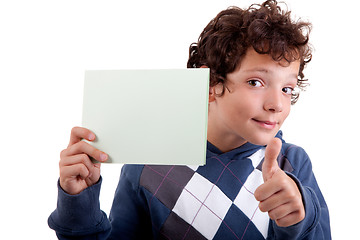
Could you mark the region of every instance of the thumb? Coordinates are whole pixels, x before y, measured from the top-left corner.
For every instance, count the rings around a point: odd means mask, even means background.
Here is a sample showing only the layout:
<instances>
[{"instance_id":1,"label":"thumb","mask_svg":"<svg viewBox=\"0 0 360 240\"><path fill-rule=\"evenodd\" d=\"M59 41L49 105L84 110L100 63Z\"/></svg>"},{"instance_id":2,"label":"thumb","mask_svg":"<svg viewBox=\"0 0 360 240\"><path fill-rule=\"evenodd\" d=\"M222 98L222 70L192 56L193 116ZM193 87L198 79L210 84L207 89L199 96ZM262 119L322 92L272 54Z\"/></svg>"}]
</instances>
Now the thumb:
<instances>
[{"instance_id":1,"label":"thumb","mask_svg":"<svg viewBox=\"0 0 360 240\"><path fill-rule=\"evenodd\" d=\"M280 169L278 165L277 158L280 152L282 145L282 141L278 138L273 138L267 146L265 152L265 157L264 161L262 165L262 173L264 182L265 182L271 178L276 171Z\"/></svg>"}]
</instances>

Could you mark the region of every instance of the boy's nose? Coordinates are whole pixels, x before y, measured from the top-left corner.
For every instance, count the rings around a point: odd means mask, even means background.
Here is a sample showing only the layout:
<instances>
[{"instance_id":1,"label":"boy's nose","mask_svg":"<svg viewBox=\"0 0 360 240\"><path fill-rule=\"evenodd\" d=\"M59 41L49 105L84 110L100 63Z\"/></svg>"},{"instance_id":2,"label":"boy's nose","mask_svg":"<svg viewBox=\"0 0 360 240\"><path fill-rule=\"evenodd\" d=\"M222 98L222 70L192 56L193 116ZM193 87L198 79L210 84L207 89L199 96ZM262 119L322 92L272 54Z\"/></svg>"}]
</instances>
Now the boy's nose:
<instances>
[{"instance_id":1,"label":"boy's nose","mask_svg":"<svg viewBox=\"0 0 360 240\"><path fill-rule=\"evenodd\" d=\"M266 98L264 105L265 110L273 112L282 112L283 110L283 106L281 97L281 93L269 93Z\"/></svg>"}]
</instances>

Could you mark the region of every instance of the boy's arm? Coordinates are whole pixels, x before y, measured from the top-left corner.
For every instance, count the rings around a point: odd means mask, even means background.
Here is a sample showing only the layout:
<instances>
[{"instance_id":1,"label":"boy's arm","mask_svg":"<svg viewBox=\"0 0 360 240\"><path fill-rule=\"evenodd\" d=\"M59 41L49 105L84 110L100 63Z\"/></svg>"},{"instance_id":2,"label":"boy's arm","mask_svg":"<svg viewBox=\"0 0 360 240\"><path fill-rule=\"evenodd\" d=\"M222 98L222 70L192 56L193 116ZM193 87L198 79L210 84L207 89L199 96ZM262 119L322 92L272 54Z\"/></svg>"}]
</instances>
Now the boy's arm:
<instances>
[{"instance_id":1,"label":"boy's arm","mask_svg":"<svg viewBox=\"0 0 360 240\"><path fill-rule=\"evenodd\" d=\"M102 179L101 176L99 182L87 188L77 195L73 195L67 194L58 183L59 192L57 209L51 214L48 220L49 226L56 231L57 235L60 240L68 240L73 239L80 240L97 239L95 240L116 239L152 239L152 226L148 211L145 192L139 189L139 180L143 166L139 165L124 165L121 174L120 180L115 195L109 220L105 213L100 210L99 200L99 196Z\"/></svg>"},{"instance_id":2,"label":"boy's arm","mask_svg":"<svg viewBox=\"0 0 360 240\"><path fill-rule=\"evenodd\" d=\"M100 210L99 196L102 179L100 177L99 182L87 188L77 195L71 195L65 192L58 182L58 196L57 209L49 216L48 223L51 228L56 231L58 238L62 240L75 239L79 240L86 239L107 239L111 229L110 223L105 213Z\"/></svg>"},{"instance_id":3,"label":"boy's arm","mask_svg":"<svg viewBox=\"0 0 360 240\"><path fill-rule=\"evenodd\" d=\"M305 218L300 222L291 226L283 228L278 226L272 221L272 227L270 230L269 235L274 237L269 239L296 239L319 240L326 240L331 239L329 216L328 208L319 188L316 182L316 180L310 166L304 166L304 170L303 175L297 177L291 173L287 173L297 184L300 190L305 209ZM307 163L311 165L310 161Z\"/></svg>"},{"instance_id":4,"label":"boy's arm","mask_svg":"<svg viewBox=\"0 0 360 240\"><path fill-rule=\"evenodd\" d=\"M110 225L105 214L100 210L99 203L99 195L101 182L100 173L100 163L92 163L90 157L102 162L106 161L107 155L84 141L81 139L86 139L89 141L94 141L96 137L94 133L85 128L78 127L74 127L71 132L69 144L67 148L61 152L59 165L60 175L58 183L58 196L57 209L51 215L48 220L49 226L57 232L59 239L69 239L72 235L71 239L91 239L88 235L98 233L101 235L106 234L102 237L98 236L98 239L106 239L106 235L110 228Z\"/></svg>"},{"instance_id":5,"label":"boy's arm","mask_svg":"<svg viewBox=\"0 0 360 240\"><path fill-rule=\"evenodd\" d=\"M289 147L286 154L288 158L293 160L292 162L294 170L292 173L285 173L274 164L273 168L265 163L263 170L264 179L265 183L257 189L255 196L262 199L262 195L272 188L276 182L280 182L281 177L288 181L288 191L294 193L284 198L284 200L293 199L292 201L296 202L296 199L300 201L301 208L298 203L290 207L291 210L288 219L293 224L283 224L283 221L271 221L271 225L269 229L269 239L331 239L329 217L328 210L324 199L318 186L314 175L312 171L311 163L305 151L300 148ZM303 209L305 214L301 219L296 217L296 212L302 211ZM274 216L269 210L269 216L274 220ZM260 209L268 208L269 206L264 207L260 202ZM267 199L263 200L264 203L275 196L272 196ZM300 196L294 198L294 194ZM270 181L266 178L270 177ZM283 206L279 204L280 208ZM277 177L276 181L273 180Z\"/></svg>"},{"instance_id":6,"label":"boy's arm","mask_svg":"<svg viewBox=\"0 0 360 240\"><path fill-rule=\"evenodd\" d=\"M100 211L99 196L101 183L100 170L100 163L93 164L90 159L90 156L101 162L106 161L107 155L99 150L81 140L86 139L92 142L95 138L95 134L84 128L76 127L72 129L69 146L61 152L60 169L60 177L58 183L58 197L57 208L50 216L48 220L49 227L56 231L58 238L62 240L75 239L79 240L88 239L96 239L98 240L118 238L125 239L150 239L152 234L151 227L151 221L147 216L150 214L143 208L147 205L143 190L139 192L139 179L142 169L139 165L131 166L124 166L115 197L109 220L104 212Z\"/></svg>"},{"instance_id":7,"label":"boy's arm","mask_svg":"<svg viewBox=\"0 0 360 240\"><path fill-rule=\"evenodd\" d=\"M264 183L257 188L254 194L256 199L259 201L259 209L263 212L268 212L269 217L276 222L277 225L281 227L287 227L296 224L304 219L305 215L305 209L302 200L301 194L296 184L278 165L277 158L280 152L282 146L281 139L275 138L267 145L265 152L265 158L262 167L262 172Z\"/></svg>"}]
</instances>

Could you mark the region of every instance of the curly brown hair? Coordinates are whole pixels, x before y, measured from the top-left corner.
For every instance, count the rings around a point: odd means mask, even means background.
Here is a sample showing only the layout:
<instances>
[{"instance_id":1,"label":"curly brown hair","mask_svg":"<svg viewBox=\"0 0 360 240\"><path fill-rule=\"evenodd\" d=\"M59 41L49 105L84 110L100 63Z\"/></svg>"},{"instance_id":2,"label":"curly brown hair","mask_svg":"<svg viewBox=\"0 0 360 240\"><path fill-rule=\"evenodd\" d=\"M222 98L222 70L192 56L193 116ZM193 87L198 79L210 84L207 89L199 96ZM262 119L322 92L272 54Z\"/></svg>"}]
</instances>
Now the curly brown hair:
<instances>
[{"instance_id":1,"label":"curly brown hair","mask_svg":"<svg viewBox=\"0 0 360 240\"><path fill-rule=\"evenodd\" d=\"M247 50L251 47L259 54L268 54L276 61L286 60L289 64L296 60L300 60L300 69L299 69L297 86L302 90L307 84L307 79L304 79L303 71L306 64L311 61L312 55L312 49L309 43L309 35L311 28L311 24L303 21L292 21L290 14L292 12L282 10L276 0L269 0L261 4L253 4L247 9L243 9L236 7L231 7L222 11L213 19L208 24L200 35L197 43L191 43L189 50L189 58L187 64L187 68L198 68L205 65L210 68L210 86L214 86L220 83L224 86L220 97L224 93L226 86L226 75L236 70L245 54ZM299 92L293 94L292 99L292 105L298 100Z\"/></svg>"}]
</instances>

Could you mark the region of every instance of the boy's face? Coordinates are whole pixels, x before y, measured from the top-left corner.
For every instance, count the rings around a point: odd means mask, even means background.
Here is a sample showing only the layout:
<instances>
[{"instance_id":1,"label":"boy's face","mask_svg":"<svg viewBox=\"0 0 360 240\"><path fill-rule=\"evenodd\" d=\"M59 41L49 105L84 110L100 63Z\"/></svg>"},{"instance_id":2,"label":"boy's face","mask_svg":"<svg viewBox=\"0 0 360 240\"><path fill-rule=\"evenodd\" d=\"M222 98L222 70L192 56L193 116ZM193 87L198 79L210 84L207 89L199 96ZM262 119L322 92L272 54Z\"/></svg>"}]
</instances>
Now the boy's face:
<instances>
[{"instance_id":1,"label":"boy's face","mask_svg":"<svg viewBox=\"0 0 360 240\"><path fill-rule=\"evenodd\" d=\"M296 87L300 61L296 61L289 64L285 61L276 62L269 55L259 54L251 48L247 52L240 65L235 71L227 75L227 83L224 95L220 97L215 95L223 88L219 85L210 88L209 105L209 115L208 140L223 151L227 151L237 147L247 142L259 145L267 145L272 138L276 135L290 111L291 103L291 91Z\"/></svg>"}]
</instances>

